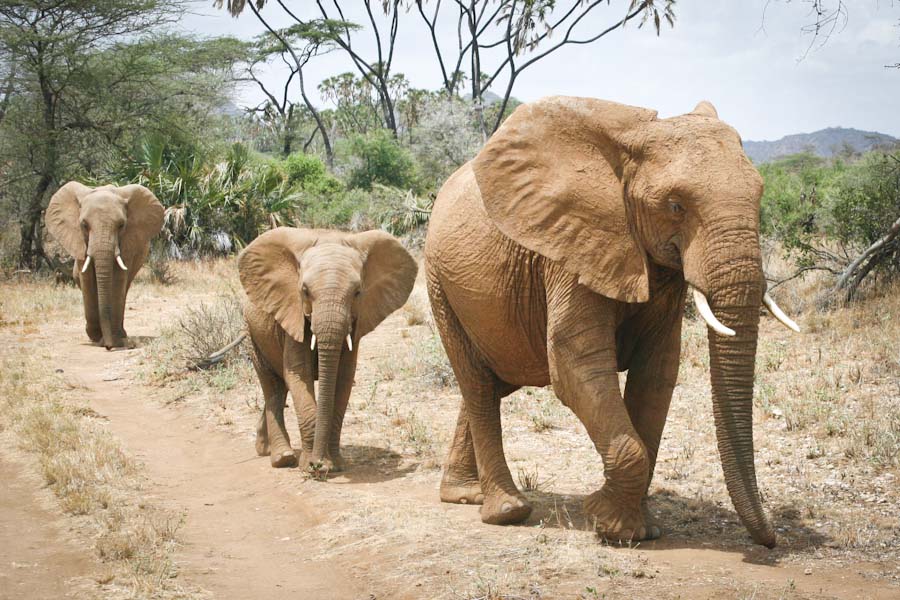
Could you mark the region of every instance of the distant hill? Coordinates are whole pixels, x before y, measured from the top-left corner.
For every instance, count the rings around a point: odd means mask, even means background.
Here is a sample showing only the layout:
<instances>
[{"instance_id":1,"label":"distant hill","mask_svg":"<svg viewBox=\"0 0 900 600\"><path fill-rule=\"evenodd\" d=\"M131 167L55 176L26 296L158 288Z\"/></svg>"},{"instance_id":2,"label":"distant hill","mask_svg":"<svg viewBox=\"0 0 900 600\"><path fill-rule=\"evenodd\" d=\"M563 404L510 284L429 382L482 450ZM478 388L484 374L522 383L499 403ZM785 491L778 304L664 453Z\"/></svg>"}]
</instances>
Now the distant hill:
<instances>
[{"instance_id":1,"label":"distant hill","mask_svg":"<svg viewBox=\"0 0 900 600\"><path fill-rule=\"evenodd\" d=\"M890 147L900 142L897 138L882 133L862 131L850 128L831 127L811 133L789 135L775 141L753 141L745 140L743 144L746 154L757 164L769 162L781 157L806 151L825 158L829 158L851 147L854 152L863 152L881 147Z\"/></svg>"}]
</instances>

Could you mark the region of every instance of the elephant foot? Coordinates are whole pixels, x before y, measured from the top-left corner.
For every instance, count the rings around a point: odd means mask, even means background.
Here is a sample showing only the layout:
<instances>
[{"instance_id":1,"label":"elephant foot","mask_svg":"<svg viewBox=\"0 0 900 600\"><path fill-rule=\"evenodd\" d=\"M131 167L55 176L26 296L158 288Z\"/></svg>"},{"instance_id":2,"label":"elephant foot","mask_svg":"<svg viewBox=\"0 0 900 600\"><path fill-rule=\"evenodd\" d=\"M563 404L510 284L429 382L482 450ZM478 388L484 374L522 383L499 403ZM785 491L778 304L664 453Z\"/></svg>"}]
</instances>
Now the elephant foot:
<instances>
[{"instance_id":1,"label":"elephant foot","mask_svg":"<svg viewBox=\"0 0 900 600\"><path fill-rule=\"evenodd\" d=\"M268 444L268 439L266 435L259 432L257 433L255 444L255 449L258 456L268 456L270 452Z\"/></svg>"},{"instance_id":2,"label":"elephant foot","mask_svg":"<svg viewBox=\"0 0 900 600\"><path fill-rule=\"evenodd\" d=\"M584 502L584 510L594 521L595 529L598 535L609 542L632 542L655 539L661 536L659 526L647 522L644 517L643 504L639 503L637 507L633 507L615 499L605 485L601 489L587 497Z\"/></svg>"},{"instance_id":3,"label":"elephant foot","mask_svg":"<svg viewBox=\"0 0 900 600\"><path fill-rule=\"evenodd\" d=\"M480 484L477 480L473 481L467 481L458 479L451 477L445 472L440 485L440 498L442 502L464 504L472 504L479 505L484 503L484 497Z\"/></svg>"},{"instance_id":4,"label":"elephant foot","mask_svg":"<svg viewBox=\"0 0 900 600\"><path fill-rule=\"evenodd\" d=\"M279 468L293 467L298 465L298 460L295 452L291 449L287 450L272 452L270 456L270 460L272 467Z\"/></svg>"},{"instance_id":5,"label":"elephant foot","mask_svg":"<svg viewBox=\"0 0 900 600\"><path fill-rule=\"evenodd\" d=\"M660 537L662 532L662 527L659 521L653 512L649 510L647 496L645 495L641 503L641 511L645 526L650 535L649 539L656 539Z\"/></svg>"},{"instance_id":6,"label":"elephant foot","mask_svg":"<svg viewBox=\"0 0 900 600\"><path fill-rule=\"evenodd\" d=\"M316 459L312 458L312 452L304 452L300 463L307 466L304 466L309 477L321 481L325 481L329 473L335 472L343 470L343 460L339 458L337 462L330 456L326 456L320 459Z\"/></svg>"},{"instance_id":7,"label":"elephant foot","mask_svg":"<svg viewBox=\"0 0 900 600\"><path fill-rule=\"evenodd\" d=\"M345 470L345 463L343 458L340 453L336 453L331 455L331 466L328 472L341 472Z\"/></svg>"},{"instance_id":8,"label":"elephant foot","mask_svg":"<svg viewBox=\"0 0 900 600\"><path fill-rule=\"evenodd\" d=\"M519 523L527 519L531 513L532 507L524 497L499 492L493 495L486 496L480 510L481 518L484 523L500 525Z\"/></svg>"}]
</instances>

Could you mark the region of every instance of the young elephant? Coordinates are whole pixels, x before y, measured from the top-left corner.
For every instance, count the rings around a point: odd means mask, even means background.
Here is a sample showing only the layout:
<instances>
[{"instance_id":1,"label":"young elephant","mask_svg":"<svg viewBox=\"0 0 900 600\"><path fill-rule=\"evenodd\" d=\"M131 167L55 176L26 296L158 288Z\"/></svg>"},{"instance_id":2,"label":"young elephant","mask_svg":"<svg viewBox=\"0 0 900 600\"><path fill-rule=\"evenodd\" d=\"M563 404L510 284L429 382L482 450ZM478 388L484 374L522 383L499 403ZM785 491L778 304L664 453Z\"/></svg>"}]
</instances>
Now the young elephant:
<instances>
[{"instance_id":1,"label":"young elephant","mask_svg":"<svg viewBox=\"0 0 900 600\"><path fill-rule=\"evenodd\" d=\"M286 432L283 414L287 390L293 398L301 436L304 462L329 472L343 469L339 445L341 429L354 378L360 339L407 301L417 273L417 263L394 237L377 230L357 234L281 227L261 235L241 252L239 260L240 280L250 300L244 312L254 350L253 359L266 402L258 424L256 448L259 455L270 455L272 467L295 466L298 460ZM319 379L318 403L314 391L314 380Z\"/></svg>"},{"instance_id":2,"label":"young elephant","mask_svg":"<svg viewBox=\"0 0 900 600\"><path fill-rule=\"evenodd\" d=\"M89 187L73 181L60 188L52 198L45 214L46 225L51 234L75 260L74 277L82 290L87 334L92 342L100 343L108 349L125 346L127 337L123 324L126 296L133 280L148 255L150 240L162 229L164 208L150 190L140 185Z\"/></svg>"}]
</instances>

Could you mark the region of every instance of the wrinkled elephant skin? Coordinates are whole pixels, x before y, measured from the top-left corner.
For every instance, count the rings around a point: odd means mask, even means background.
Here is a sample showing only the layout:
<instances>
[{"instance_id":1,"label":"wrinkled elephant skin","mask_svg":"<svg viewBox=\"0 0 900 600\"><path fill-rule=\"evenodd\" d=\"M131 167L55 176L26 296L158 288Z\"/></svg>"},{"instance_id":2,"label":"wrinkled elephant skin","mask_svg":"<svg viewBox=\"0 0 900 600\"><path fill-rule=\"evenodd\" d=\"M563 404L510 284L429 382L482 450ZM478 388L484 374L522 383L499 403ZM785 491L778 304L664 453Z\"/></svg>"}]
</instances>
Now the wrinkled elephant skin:
<instances>
[{"instance_id":1,"label":"wrinkled elephant skin","mask_svg":"<svg viewBox=\"0 0 900 600\"><path fill-rule=\"evenodd\" d=\"M244 312L253 348L252 356L266 402L258 423L256 448L259 455L269 455L273 467L295 466L298 462L284 424L284 409L287 391L291 393L297 415L303 451L301 463L318 474L341 470L340 433L354 378L360 340L407 300L414 284L417 271L416 262L396 239L381 230L357 234L281 227L261 235L243 250L239 259L240 279L249 299ZM319 379L318 395L313 384Z\"/></svg>"},{"instance_id":2,"label":"wrinkled elephant skin","mask_svg":"<svg viewBox=\"0 0 900 600\"><path fill-rule=\"evenodd\" d=\"M519 387L552 385L557 397L579 417L603 460L605 483L584 501L600 535L613 540L653 539L661 533L646 512L646 497L679 367L681 323L688 285L695 289L708 323L713 409L724 475L734 506L756 543L773 546L775 533L763 510L756 481L752 432L753 379L759 312L765 290L758 232L762 179L744 153L738 133L720 120L712 105L703 101L690 114L659 120L654 111L586 98L552 97L518 107L475 158L450 177L437 196L426 240L425 259L428 289L437 325L464 398L441 486L442 501L481 504L482 521L500 524L523 521L532 509L513 481L503 453L499 401ZM623 398L616 373L629 371Z\"/></svg>"}]
</instances>

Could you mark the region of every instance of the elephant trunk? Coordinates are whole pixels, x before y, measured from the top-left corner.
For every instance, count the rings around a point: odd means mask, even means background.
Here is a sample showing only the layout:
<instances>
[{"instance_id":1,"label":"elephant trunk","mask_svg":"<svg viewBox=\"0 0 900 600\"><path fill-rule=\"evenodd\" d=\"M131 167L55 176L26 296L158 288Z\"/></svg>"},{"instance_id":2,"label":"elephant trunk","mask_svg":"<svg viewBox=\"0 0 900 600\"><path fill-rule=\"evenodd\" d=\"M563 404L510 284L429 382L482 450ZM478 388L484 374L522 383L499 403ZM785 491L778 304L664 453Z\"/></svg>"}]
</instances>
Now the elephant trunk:
<instances>
[{"instance_id":1,"label":"elephant trunk","mask_svg":"<svg viewBox=\"0 0 900 600\"><path fill-rule=\"evenodd\" d=\"M337 300L330 302L321 302L325 306L316 310L313 315L312 330L316 337L316 349L318 353L318 379L317 408L312 461L321 462L325 459L334 427L335 399L337 381L344 341L350 329L350 315L343 302Z\"/></svg>"},{"instance_id":2,"label":"elephant trunk","mask_svg":"<svg viewBox=\"0 0 900 600\"><path fill-rule=\"evenodd\" d=\"M708 329L713 408L719 452L728 491L736 511L755 542L771 548L776 543L774 530L763 509L755 472L752 413L755 361L761 300L763 295L761 266L758 249L758 236L749 230L735 246L749 250L741 258L718 261L707 270L713 312L725 325L734 330L735 336L729 337Z\"/></svg>"},{"instance_id":3,"label":"elephant trunk","mask_svg":"<svg viewBox=\"0 0 900 600\"><path fill-rule=\"evenodd\" d=\"M105 231L98 231L91 234L88 246L88 254L93 262L97 288L99 317L104 347L109 348L125 346L124 334L121 330L121 313L124 308L122 299L117 297L117 278L121 276L117 273L116 258L117 238L115 232Z\"/></svg>"}]
</instances>

